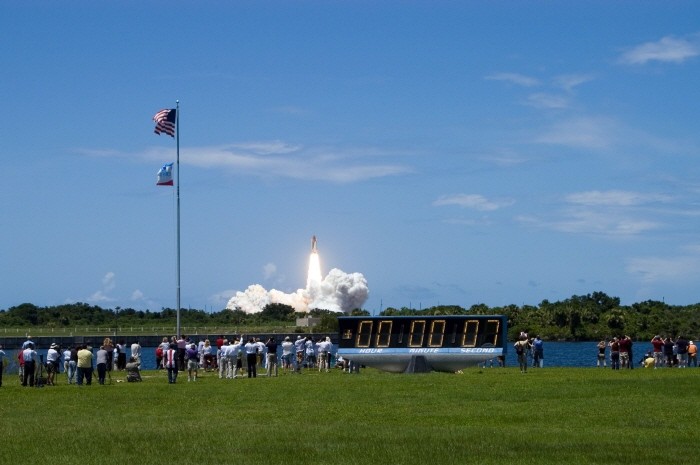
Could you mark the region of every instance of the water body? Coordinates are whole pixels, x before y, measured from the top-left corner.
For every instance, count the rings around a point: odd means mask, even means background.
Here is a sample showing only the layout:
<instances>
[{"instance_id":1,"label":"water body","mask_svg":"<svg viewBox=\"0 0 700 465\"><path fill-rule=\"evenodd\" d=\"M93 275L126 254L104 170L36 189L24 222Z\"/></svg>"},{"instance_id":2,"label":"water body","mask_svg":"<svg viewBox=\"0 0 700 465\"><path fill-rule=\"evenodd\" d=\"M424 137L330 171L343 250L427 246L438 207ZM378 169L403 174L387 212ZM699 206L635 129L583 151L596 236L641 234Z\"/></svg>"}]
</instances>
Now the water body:
<instances>
[{"instance_id":1,"label":"water body","mask_svg":"<svg viewBox=\"0 0 700 465\"><path fill-rule=\"evenodd\" d=\"M595 367L597 362L597 342L544 342L544 367ZM143 347L142 352L142 361L143 369L155 369L155 347ZM634 362L636 367L644 354L652 349L650 342L636 342L633 347ZM517 358L511 342L509 343L506 364L510 367L517 367ZM9 359L16 351L5 348ZM40 350L37 352L45 357L46 350ZM127 358L130 351L127 344ZM606 353L609 362L609 348Z\"/></svg>"},{"instance_id":2,"label":"water body","mask_svg":"<svg viewBox=\"0 0 700 465\"><path fill-rule=\"evenodd\" d=\"M544 367L595 367L597 362L597 342L544 342ZM155 366L155 348L142 348L142 361L145 369L153 369ZM633 355L635 364L639 361L644 353L651 350L651 344L648 342L636 342L633 347ZM508 351L506 361L507 366L514 367L518 365L517 358L511 342L508 347ZM609 360L609 348L606 354Z\"/></svg>"}]
</instances>

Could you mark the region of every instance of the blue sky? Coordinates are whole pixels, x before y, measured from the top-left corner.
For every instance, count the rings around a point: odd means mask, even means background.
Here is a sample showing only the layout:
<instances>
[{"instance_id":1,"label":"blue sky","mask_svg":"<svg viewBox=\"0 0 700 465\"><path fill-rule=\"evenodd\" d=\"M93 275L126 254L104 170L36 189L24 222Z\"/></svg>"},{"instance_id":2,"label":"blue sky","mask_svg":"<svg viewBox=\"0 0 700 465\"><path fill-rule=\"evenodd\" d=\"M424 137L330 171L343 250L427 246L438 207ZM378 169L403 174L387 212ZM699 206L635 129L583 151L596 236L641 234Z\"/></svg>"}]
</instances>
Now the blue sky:
<instances>
[{"instance_id":1,"label":"blue sky","mask_svg":"<svg viewBox=\"0 0 700 465\"><path fill-rule=\"evenodd\" d=\"M0 8L0 159L2 163L0 190L0 310L29 301L39 306L77 302L155 310L175 306L175 205L173 188L155 187L156 171L175 156L174 140L153 134L153 114L180 101L182 306L219 311L233 294L254 284L291 293L305 286L311 236L316 234L323 273L333 268L364 274L369 290L366 310L408 306L537 304L601 290L626 304L652 299L683 305L699 302L700 258L700 180L698 114L700 63L700 4L693 2L298 1L294 2L57 2L7 1Z\"/></svg>"}]
</instances>

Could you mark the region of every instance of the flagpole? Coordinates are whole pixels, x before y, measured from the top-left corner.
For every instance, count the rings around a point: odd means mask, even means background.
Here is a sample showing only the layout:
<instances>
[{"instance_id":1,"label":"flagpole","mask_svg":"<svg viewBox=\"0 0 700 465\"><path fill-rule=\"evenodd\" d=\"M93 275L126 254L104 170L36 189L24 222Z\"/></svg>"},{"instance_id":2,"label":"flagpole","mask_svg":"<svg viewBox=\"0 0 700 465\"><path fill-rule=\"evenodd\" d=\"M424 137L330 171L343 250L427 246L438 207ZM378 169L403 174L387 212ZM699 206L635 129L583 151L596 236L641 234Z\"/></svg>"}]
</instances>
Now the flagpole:
<instances>
[{"instance_id":1,"label":"flagpole","mask_svg":"<svg viewBox=\"0 0 700 465\"><path fill-rule=\"evenodd\" d=\"M179 100L176 100L176 177L177 175L176 184L176 205L177 211L176 215L177 229L176 237L177 259L177 272L176 309L177 320L176 329L176 334L179 341L181 334L180 312L181 304L180 298L181 296L181 283L180 260L180 152L179 136L180 132L179 118L180 114L179 105Z\"/></svg>"}]
</instances>

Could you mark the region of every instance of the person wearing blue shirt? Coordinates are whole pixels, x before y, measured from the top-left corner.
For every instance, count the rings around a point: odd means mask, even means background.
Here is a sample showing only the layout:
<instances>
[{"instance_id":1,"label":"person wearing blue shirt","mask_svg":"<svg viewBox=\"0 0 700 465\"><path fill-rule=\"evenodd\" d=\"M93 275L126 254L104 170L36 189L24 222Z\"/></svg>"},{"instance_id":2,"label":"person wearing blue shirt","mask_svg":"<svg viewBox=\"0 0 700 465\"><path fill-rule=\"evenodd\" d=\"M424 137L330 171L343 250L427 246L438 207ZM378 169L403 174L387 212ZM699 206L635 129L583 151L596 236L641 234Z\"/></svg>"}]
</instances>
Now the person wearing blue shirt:
<instances>
[{"instance_id":1,"label":"person wearing blue shirt","mask_svg":"<svg viewBox=\"0 0 700 465\"><path fill-rule=\"evenodd\" d=\"M533 367L537 367L542 368L543 366L543 342L539 335L534 338L533 344Z\"/></svg>"}]
</instances>

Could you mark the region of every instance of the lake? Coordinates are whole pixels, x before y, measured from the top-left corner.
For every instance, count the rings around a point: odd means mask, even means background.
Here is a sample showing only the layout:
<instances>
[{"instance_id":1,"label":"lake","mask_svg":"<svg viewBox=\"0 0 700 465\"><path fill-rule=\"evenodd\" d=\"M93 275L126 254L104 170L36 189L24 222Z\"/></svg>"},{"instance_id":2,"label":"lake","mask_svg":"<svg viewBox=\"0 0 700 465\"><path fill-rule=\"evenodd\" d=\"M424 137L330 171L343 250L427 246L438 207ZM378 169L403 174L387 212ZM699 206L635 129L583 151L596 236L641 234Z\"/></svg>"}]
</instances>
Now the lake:
<instances>
[{"instance_id":1,"label":"lake","mask_svg":"<svg viewBox=\"0 0 700 465\"><path fill-rule=\"evenodd\" d=\"M595 367L597 362L597 342L544 342L544 367ZM144 369L153 369L155 366L155 348L142 348L142 361ZM644 353L651 350L651 344L648 342L636 342L633 347L633 354L635 366ZM515 352L511 342L508 347L508 351L506 359L507 366L517 366L518 364ZM609 348L606 353L609 360Z\"/></svg>"},{"instance_id":2,"label":"lake","mask_svg":"<svg viewBox=\"0 0 700 465\"><path fill-rule=\"evenodd\" d=\"M544 342L544 367L595 367L597 362L597 342ZM142 352L142 369L155 369L155 347L143 347ZM638 366L643 354L652 350L651 343L647 342L636 342L633 347L634 366ZM506 361L507 366L513 367L518 365L516 355L511 343L509 343ZM8 358L12 357L15 351L6 350ZM45 357L46 349L41 349L37 352ZM127 343L127 359L130 354L129 345ZM606 353L609 366L609 348ZM10 359L10 367L16 364ZM332 359L335 360L335 354Z\"/></svg>"}]
</instances>

